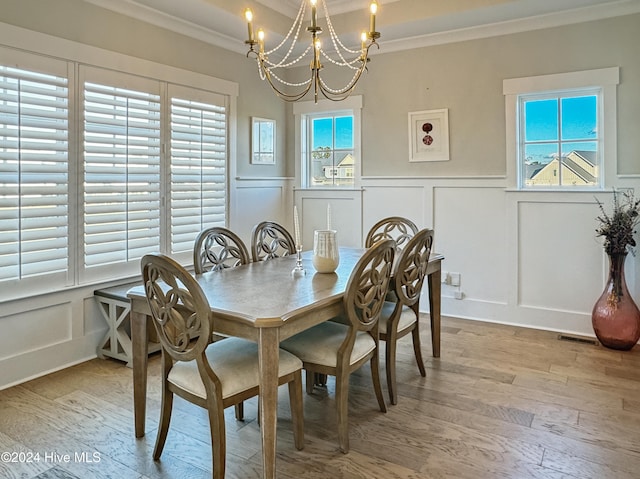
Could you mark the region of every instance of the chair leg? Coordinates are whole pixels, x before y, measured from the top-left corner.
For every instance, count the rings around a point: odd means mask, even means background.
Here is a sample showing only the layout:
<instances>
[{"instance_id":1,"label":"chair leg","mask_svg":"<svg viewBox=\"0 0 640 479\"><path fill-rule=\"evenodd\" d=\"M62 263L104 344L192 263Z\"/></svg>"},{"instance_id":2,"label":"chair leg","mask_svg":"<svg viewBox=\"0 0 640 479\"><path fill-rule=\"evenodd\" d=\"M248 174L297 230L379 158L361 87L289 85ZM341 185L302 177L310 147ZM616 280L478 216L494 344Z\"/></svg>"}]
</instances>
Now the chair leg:
<instances>
[{"instance_id":1,"label":"chair leg","mask_svg":"<svg viewBox=\"0 0 640 479\"><path fill-rule=\"evenodd\" d=\"M153 459L158 460L162 453L165 444L170 422L173 400L173 394L164 384L163 388L161 404L161 412L156 441L153 453Z\"/></svg>"},{"instance_id":2,"label":"chair leg","mask_svg":"<svg viewBox=\"0 0 640 479\"><path fill-rule=\"evenodd\" d=\"M432 278L433 275L428 275L428 293L430 312L430 324L432 343L432 353L433 357L440 357L440 340L441 334L440 311L440 302L438 299L437 306L434 302L434 296L438 298L440 297L440 276L438 273L438 280Z\"/></svg>"},{"instance_id":3,"label":"chair leg","mask_svg":"<svg viewBox=\"0 0 640 479\"><path fill-rule=\"evenodd\" d=\"M241 402L235 405L235 416L236 420L241 421L245 420L244 419L244 404L245 403Z\"/></svg>"},{"instance_id":4,"label":"chair leg","mask_svg":"<svg viewBox=\"0 0 640 479\"><path fill-rule=\"evenodd\" d=\"M217 407L210 407L208 409L209 420L210 424L210 430L212 449L212 461L213 479L224 479L225 474L226 448L226 435L224 417L224 411Z\"/></svg>"},{"instance_id":5,"label":"chair leg","mask_svg":"<svg viewBox=\"0 0 640 479\"><path fill-rule=\"evenodd\" d=\"M337 372L336 377L336 402L337 410L338 432L340 447L341 451L345 454L349 452L349 435L348 412L349 379L349 375L342 372Z\"/></svg>"},{"instance_id":6,"label":"chair leg","mask_svg":"<svg viewBox=\"0 0 640 479\"><path fill-rule=\"evenodd\" d=\"M397 339L394 335L388 334L385 343L386 349L385 347L386 374L388 391L391 404L396 405L397 403L396 369L396 361Z\"/></svg>"},{"instance_id":7,"label":"chair leg","mask_svg":"<svg viewBox=\"0 0 640 479\"><path fill-rule=\"evenodd\" d=\"M302 387L302 380L301 371L297 371L294 375L293 380L288 383L290 405L295 446L298 450L302 450L304 447L304 431L303 410Z\"/></svg>"},{"instance_id":8,"label":"chair leg","mask_svg":"<svg viewBox=\"0 0 640 479\"><path fill-rule=\"evenodd\" d=\"M312 372L307 369L306 371L305 369L306 375L306 390L307 394L312 394L313 392L315 377L315 373Z\"/></svg>"},{"instance_id":9,"label":"chair leg","mask_svg":"<svg viewBox=\"0 0 640 479\"><path fill-rule=\"evenodd\" d=\"M422 356L421 349L421 344L418 323L416 323L414 329L412 330L412 334L414 353L415 357L420 373L422 377L426 377L426 372Z\"/></svg>"},{"instance_id":10,"label":"chair leg","mask_svg":"<svg viewBox=\"0 0 640 479\"><path fill-rule=\"evenodd\" d=\"M381 386L379 366L379 361L378 348L376 348L373 356L370 361L370 367L372 374L372 378L375 394L379 405L380 411L386 413L387 409L385 404Z\"/></svg>"},{"instance_id":11,"label":"chair leg","mask_svg":"<svg viewBox=\"0 0 640 479\"><path fill-rule=\"evenodd\" d=\"M326 387L327 383L327 374L317 373L316 372L314 381L316 386L317 385L320 387Z\"/></svg>"}]
</instances>

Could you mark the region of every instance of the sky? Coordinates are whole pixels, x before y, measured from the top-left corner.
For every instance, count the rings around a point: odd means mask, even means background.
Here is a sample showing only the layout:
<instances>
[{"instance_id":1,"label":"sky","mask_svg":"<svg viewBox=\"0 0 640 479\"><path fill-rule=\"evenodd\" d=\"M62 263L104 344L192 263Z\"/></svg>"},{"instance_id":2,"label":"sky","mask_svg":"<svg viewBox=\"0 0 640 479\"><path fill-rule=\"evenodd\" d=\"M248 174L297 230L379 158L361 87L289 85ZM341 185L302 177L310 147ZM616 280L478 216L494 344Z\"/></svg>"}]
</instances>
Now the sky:
<instances>
[{"instance_id":1,"label":"sky","mask_svg":"<svg viewBox=\"0 0 640 479\"><path fill-rule=\"evenodd\" d=\"M552 99L530 100L525 103L525 126L524 130L525 156L532 162L548 163L558 152L559 139L562 144L562 152L563 156L574 150L586 150L595 151L597 146L597 97L592 95L577 97L570 97L559 99ZM559 107L561 112L562 120L559 126L557 120Z\"/></svg>"},{"instance_id":2,"label":"sky","mask_svg":"<svg viewBox=\"0 0 640 479\"><path fill-rule=\"evenodd\" d=\"M313 142L312 149L314 150L320 147L332 146L332 123L335 119L336 125L336 130L339 134L336 139L335 149L353 149L353 116L345 116L343 117L327 118L313 119Z\"/></svg>"}]
</instances>

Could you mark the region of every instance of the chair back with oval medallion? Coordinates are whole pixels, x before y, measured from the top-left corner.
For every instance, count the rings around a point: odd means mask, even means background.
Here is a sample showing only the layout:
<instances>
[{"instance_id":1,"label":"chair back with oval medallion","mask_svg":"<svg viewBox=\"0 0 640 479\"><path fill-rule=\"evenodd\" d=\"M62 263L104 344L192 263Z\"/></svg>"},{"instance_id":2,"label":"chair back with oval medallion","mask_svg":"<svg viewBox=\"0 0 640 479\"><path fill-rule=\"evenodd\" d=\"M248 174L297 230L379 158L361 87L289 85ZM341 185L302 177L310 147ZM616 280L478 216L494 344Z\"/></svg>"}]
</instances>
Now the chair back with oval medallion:
<instances>
[{"instance_id":1,"label":"chair back with oval medallion","mask_svg":"<svg viewBox=\"0 0 640 479\"><path fill-rule=\"evenodd\" d=\"M241 265L248 264L250 261L249 253L243 241L232 231L224 227L210 227L200 232L195 241L193 254L194 268L196 274L200 274L208 271L216 271Z\"/></svg>"},{"instance_id":2,"label":"chair back with oval medallion","mask_svg":"<svg viewBox=\"0 0 640 479\"><path fill-rule=\"evenodd\" d=\"M255 262L269 260L278 257L290 255L296 253L296 247L294 239L288 231L281 225L272 221L263 221L254 226L252 233L251 247L252 259Z\"/></svg>"},{"instance_id":3,"label":"chair back with oval medallion","mask_svg":"<svg viewBox=\"0 0 640 479\"><path fill-rule=\"evenodd\" d=\"M391 216L381 220L372 226L367 235L365 241L365 247L371 247L373 244L382 239L393 239L396 243L398 253L406 244L418 231L418 227L410 220L406 218L398 216Z\"/></svg>"}]
</instances>

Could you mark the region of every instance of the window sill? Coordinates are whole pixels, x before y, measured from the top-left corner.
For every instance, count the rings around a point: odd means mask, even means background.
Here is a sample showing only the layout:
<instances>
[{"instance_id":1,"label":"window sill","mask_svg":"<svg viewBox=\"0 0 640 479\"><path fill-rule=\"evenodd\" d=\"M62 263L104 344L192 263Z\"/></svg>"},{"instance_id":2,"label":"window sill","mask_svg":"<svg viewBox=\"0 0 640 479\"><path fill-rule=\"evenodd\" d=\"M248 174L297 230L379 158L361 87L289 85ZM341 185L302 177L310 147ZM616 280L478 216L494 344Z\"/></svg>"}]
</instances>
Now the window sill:
<instances>
[{"instance_id":1,"label":"window sill","mask_svg":"<svg viewBox=\"0 0 640 479\"><path fill-rule=\"evenodd\" d=\"M364 187L340 187L326 186L324 187L294 187L294 191L312 191L316 192L321 191L331 192L340 191L364 191Z\"/></svg>"},{"instance_id":2,"label":"window sill","mask_svg":"<svg viewBox=\"0 0 640 479\"><path fill-rule=\"evenodd\" d=\"M518 188L506 188L505 191L511 193L575 193L599 193L611 191L613 190L599 187L597 188L592 188L588 189L584 188L577 188L573 189L565 188L554 188L536 189L530 188L526 189Z\"/></svg>"}]
</instances>

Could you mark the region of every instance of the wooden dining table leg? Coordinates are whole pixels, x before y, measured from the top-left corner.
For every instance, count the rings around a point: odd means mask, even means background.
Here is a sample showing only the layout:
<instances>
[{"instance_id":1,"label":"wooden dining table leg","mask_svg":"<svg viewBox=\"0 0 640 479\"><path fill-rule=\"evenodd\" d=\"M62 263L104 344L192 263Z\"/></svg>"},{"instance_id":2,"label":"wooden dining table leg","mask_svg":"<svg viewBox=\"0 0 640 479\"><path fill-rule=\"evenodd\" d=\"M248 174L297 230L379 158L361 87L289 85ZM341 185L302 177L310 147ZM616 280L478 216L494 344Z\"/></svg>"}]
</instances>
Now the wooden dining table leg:
<instances>
[{"instance_id":1,"label":"wooden dining table leg","mask_svg":"<svg viewBox=\"0 0 640 479\"><path fill-rule=\"evenodd\" d=\"M130 314L132 346L133 389L134 409L135 437L140 438L145 435L146 399L147 383L148 337L147 324L147 315L137 312L133 302L138 300L132 299L132 306Z\"/></svg>"},{"instance_id":2,"label":"wooden dining table leg","mask_svg":"<svg viewBox=\"0 0 640 479\"><path fill-rule=\"evenodd\" d=\"M435 270L428 274L428 290L431 326L432 348L432 353L433 357L440 357L441 315L441 268L439 263L438 266Z\"/></svg>"},{"instance_id":3,"label":"wooden dining table leg","mask_svg":"<svg viewBox=\"0 0 640 479\"><path fill-rule=\"evenodd\" d=\"M278 369L277 367L279 352L279 332L277 328L261 328L259 335L259 364L260 386L259 402L260 412L260 422L262 438L263 473L263 479L276 479L276 437L277 415Z\"/></svg>"}]
</instances>

